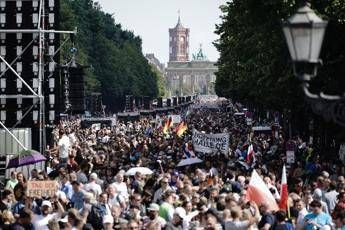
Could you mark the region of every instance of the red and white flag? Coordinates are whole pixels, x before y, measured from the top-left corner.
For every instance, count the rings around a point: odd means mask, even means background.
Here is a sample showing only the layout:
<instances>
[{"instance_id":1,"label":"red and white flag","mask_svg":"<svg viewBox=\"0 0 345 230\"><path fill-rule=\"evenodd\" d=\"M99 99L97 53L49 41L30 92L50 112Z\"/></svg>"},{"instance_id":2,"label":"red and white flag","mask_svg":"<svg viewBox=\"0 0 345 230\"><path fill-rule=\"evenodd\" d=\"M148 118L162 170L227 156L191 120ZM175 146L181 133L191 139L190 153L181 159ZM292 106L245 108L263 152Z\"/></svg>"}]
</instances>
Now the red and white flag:
<instances>
[{"instance_id":1,"label":"red and white flag","mask_svg":"<svg viewBox=\"0 0 345 230\"><path fill-rule=\"evenodd\" d=\"M276 211L280 209L279 208L275 199L272 194L269 190L267 186L262 179L255 170L253 170L249 184L246 195L246 200L249 201L253 201L259 206L263 204L267 205L268 209L272 211Z\"/></svg>"},{"instance_id":2,"label":"red and white flag","mask_svg":"<svg viewBox=\"0 0 345 230\"><path fill-rule=\"evenodd\" d=\"M247 163L250 163L253 158L254 160L254 151L253 146L254 145L250 144L247 151L247 155L246 159Z\"/></svg>"},{"instance_id":3,"label":"red and white flag","mask_svg":"<svg viewBox=\"0 0 345 230\"><path fill-rule=\"evenodd\" d=\"M288 187L287 182L286 171L285 164L283 167L281 183L280 198L279 207L281 210L285 210L289 207L287 207L288 197Z\"/></svg>"}]
</instances>

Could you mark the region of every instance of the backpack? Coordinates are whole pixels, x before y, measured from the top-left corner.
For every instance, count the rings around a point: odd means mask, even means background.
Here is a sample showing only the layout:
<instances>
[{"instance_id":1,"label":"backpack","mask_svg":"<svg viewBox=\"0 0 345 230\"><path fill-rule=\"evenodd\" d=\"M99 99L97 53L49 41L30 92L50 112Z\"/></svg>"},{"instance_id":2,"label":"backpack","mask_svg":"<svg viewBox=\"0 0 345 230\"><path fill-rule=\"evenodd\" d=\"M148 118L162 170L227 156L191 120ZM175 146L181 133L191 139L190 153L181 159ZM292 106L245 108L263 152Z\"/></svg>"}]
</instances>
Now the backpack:
<instances>
[{"instance_id":1,"label":"backpack","mask_svg":"<svg viewBox=\"0 0 345 230\"><path fill-rule=\"evenodd\" d=\"M92 205L91 210L87 218L87 222L91 224L92 225L94 229L102 229L103 227L103 217L105 214L105 212L100 205Z\"/></svg>"}]
</instances>

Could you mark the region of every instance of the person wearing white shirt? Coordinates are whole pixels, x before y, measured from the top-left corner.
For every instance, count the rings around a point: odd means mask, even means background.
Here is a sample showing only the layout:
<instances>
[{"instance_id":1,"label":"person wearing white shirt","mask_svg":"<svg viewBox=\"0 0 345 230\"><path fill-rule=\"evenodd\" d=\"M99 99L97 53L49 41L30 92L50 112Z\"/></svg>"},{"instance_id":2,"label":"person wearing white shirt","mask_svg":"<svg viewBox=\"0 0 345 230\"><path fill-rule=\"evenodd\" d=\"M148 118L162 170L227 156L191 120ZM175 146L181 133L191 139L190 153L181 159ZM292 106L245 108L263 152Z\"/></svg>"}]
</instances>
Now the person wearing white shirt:
<instances>
[{"instance_id":1,"label":"person wearing white shirt","mask_svg":"<svg viewBox=\"0 0 345 230\"><path fill-rule=\"evenodd\" d=\"M60 130L59 134L60 136L60 138L58 142L58 146L60 162L62 163L66 163L69 155L70 145L70 140L68 136L67 136L63 130Z\"/></svg>"},{"instance_id":2,"label":"person wearing white shirt","mask_svg":"<svg viewBox=\"0 0 345 230\"><path fill-rule=\"evenodd\" d=\"M296 200L294 204L296 209L297 209L298 213L298 216L296 222L296 229L301 229L303 226L304 222L304 218L308 213L307 208L306 210L305 203L304 204L303 200L298 199L300 200Z\"/></svg>"},{"instance_id":3,"label":"person wearing white shirt","mask_svg":"<svg viewBox=\"0 0 345 230\"><path fill-rule=\"evenodd\" d=\"M90 176L90 181L89 183L85 185L84 190L89 191L87 192L92 192L94 195L94 197L99 197L99 196L102 192L101 186L100 185L96 183L97 179L98 178L96 173L91 173Z\"/></svg>"},{"instance_id":4,"label":"person wearing white shirt","mask_svg":"<svg viewBox=\"0 0 345 230\"><path fill-rule=\"evenodd\" d=\"M77 139L74 132L72 132L68 134L68 137L71 145L74 145L77 141Z\"/></svg>"},{"instance_id":5,"label":"person wearing white shirt","mask_svg":"<svg viewBox=\"0 0 345 230\"><path fill-rule=\"evenodd\" d=\"M118 173L115 177L115 182L111 184L116 188L116 189L119 194L120 192L121 196L123 196L127 201L129 197L128 190L126 183L124 183L124 177L122 173Z\"/></svg>"},{"instance_id":6,"label":"person wearing white shirt","mask_svg":"<svg viewBox=\"0 0 345 230\"><path fill-rule=\"evenodd\" d=\"M58 202L60 201L56 201L56 203L58 207L58 212L51 213L52 207L51 201L45 200L42 202L41 209L41 215L36 215L36 214L33 216L32 223L35 229L43 230L47 230L49 229L48 226L49 221L53 219L57 220L61 218L63 211L64 211L62 205Z\"/></svg>"},{"instance_id":7,"label":"person wearing white shirt","mask_svg":"<svg viewBox=\"0 0 345 230\"><path fill-rule=\"evenodd\" d=\"M108 199L108 203L110 206L110 207L114 206L118 206L122 208L122 210L125 210L126 208L126 201L124 197L117 191L116 187L112 184L110 185L109 185L107 189Z\"/></svg>"}]
</instances>

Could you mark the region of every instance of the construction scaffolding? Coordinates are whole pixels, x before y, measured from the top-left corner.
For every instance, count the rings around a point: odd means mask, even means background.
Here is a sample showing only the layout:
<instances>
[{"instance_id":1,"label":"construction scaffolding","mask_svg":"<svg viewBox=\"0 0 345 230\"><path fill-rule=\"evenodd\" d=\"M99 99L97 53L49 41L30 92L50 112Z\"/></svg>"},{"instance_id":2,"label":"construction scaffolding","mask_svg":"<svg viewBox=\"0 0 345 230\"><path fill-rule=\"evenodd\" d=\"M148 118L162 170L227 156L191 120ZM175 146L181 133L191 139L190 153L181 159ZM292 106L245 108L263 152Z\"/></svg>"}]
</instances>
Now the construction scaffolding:
<instances>
[{"instance_id":1,"label":"construction scaffolding","mask_svg":"<svg viewBox=\"0 0 345 230\"><path fill-rule=\"evenodd\" d=\"M69 38L67 38L55 52L46 47L46 35L50 36L53 34L64 34L77 34L76 28L74 31L61 31L53 29L48 29L48 23L46 23L47 18L51 17L49 12L47 15L45 4L47 1L50 7L55 2L51 0L31 0L33 8L37 4L39 3L37 28L33 29L0 29L0 34L32 34L32 40L21 52L17 53L17 57L10 64L0 51L0 60L7 66L1 73L0 77L4 75L9 70L13 73L20 82L29 90L30 94L1 94L0 99L15 99L19 100L28 99L32 99L32 104L29 109L22 114L15 125L12 128L21 122L25 117L29 115L33 108L38 106L38 114L33 112L33 117L37 117L39 132L39 150L42 154L45 150L46 144L46 115L44 87L44 80L50 80L48 75L45 79L45 66L46 68L45 57L44 59L47 50L51 58L58 54L59 51ZM18 58L23 55L37 38L38 36L38 73L37 88L32 87L26 78L26 81L17 70L12 67ZM13 0L1 0L0 8L6 6L6 2L13 2ZM10 128L6 127L1 118L0 120L0 126L4 127L6 131L10 132ZM18 9L18 2L22 2L17 0L16 3ZM47 67L51 68L50 63ZM19 4L20 8L23 5ZM59 0L55 0L56 3ZM1 21L1 15L0 17L0 23ZM57 63L53 64L57 66ZM18 24L18 17L17 22Z\"/></svg>"}]
</instances>

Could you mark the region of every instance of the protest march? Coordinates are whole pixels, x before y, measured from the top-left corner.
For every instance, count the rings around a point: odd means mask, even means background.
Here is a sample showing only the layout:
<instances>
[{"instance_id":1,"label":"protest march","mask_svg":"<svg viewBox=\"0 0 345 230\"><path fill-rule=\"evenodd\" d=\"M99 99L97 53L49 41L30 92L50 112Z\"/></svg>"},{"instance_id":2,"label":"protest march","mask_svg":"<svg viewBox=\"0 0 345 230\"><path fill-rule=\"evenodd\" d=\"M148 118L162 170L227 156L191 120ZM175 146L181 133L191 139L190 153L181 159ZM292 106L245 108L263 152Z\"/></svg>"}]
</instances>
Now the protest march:
<instances>
[{"instance_id":1,"label":"protest march","mask_svg":"<svg viewBox=\"0 0 345 230\"><path fill-rule=\"evenodd\" d=\"M0 208L1 214L0 223L1 229L107 229L187 230L192 229L228 230L259 229L287 230L296 229L328 229L345 230L345 165L337 157L319 152L316 146L307 142L307 137L299 136L288 138L282 129L272 127L277 125L274 118L260 121L254 115L250 117L250 125L246 120L246 111L243 106L229 100L212 98L212 100L200 100L186 108L155 116L145 116L133 121L116 120L114 126L99 124L82 127L80 118L66 120L52 130L54 141L46 152L46 170L33 169L26 177L22 172L12 171L1 197Z\"/></svg>"}]
</instances>

